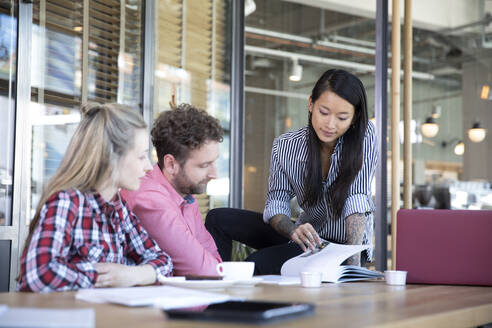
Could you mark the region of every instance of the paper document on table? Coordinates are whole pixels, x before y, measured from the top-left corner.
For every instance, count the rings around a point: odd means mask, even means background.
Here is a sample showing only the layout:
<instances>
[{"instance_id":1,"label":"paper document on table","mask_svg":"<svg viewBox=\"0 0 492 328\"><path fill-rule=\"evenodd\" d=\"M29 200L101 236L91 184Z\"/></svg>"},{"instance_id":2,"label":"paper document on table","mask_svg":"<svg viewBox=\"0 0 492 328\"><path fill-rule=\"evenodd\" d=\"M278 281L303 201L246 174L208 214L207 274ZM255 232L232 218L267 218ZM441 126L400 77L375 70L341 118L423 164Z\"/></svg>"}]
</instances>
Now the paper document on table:
<instances>
[{"instance_id":1,"label":"paper document on table","mask_svg":"<svg viewBox=\"0 0 492 328\"><path fill-rule=\"evenodd\" d=\"M262 279L260 283L261 284L284 285L299 285L300 283L300 278L298 277L287 276L275 275L259 275L261 276L256 276Z\"/></svg>"},{"instance_id":2,"label":"paper document on table","mask_svg":"<svg viewBox=\"0 0 492 328\"><path fill-rule=\"evenodd\" d=\"M10 307L0 308L0 327L45 327L49 328L53 327L80 328L90 328L95 327L95 314L94 309L90 308L82 309L50 309L32 308Z\"/></svg>"},{"instance_id":3,"label":"paper document on table","mask_svg":"<svg viewBox=\"0 0 492 328\"><path fill-rule=\"evenodd\" d=\"M155 306L164 309L169 309L204 305L222 302L233 299L232 297L226 294L199 291L191 289L168 286L149 286L147 287L113 288L87 289L79 290L76 295L76 299L89 302L102 303L114 303L129 306Z\"/></svg>"}]
</instances>

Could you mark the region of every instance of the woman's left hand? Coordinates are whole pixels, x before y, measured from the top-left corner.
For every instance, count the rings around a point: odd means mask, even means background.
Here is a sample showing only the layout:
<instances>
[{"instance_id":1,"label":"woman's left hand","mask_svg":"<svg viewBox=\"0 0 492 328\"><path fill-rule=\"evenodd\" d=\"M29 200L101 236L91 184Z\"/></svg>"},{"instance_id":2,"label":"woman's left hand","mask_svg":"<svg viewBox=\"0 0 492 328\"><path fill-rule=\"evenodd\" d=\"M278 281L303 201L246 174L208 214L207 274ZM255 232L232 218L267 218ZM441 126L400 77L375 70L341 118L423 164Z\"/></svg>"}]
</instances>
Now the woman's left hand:
<instances>
[{"instance_id":1,"label":"woman's left hand","mask_svg":"<svg viewBox=\"0 0 492 328\"><path fill-rule=\"evenodd\" d=\"M94 266L98 274L97 281L96 279L95 287L126 287L155 283L156 275L155 271L151 265L133 266L129 266L121 264L111 263L96 263Z\"/></svg>"}]
</instances>

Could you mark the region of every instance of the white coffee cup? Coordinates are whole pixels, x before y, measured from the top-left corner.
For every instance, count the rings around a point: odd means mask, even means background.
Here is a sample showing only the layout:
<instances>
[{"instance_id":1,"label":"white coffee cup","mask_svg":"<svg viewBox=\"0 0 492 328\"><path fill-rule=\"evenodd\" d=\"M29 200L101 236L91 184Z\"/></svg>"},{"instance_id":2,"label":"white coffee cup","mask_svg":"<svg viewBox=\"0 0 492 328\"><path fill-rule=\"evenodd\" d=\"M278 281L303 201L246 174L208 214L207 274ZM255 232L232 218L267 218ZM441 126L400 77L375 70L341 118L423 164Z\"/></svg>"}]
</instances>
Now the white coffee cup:
<instances>
[{"instance_id":1,"label":"white coffee cup","mask_svg":"<svg viewBox=\"0 0 492 328\"><path fill-rule=\"evenodd\" d=\"M321 285L322 277L322 273L320 272L301 272L300 275L301 281L301 285L304 287L312 288L313 287L320 287Z\"/></svg>"},{"instance_id":2,"label":"white coffee cup","mask_svg":"<svg viewBox=\"0 0 492 328\"><path fill-rule=\"evenodd\" d=\"M233 261L231 262L223 262L216 265L217 273L225 279L230 280L251 280L254 272L255 262L237 262Z\"/></svg>"},{"instance_id":3,"label":"white coffee cup","mask_svg":"<svg viewBox=\"0 0 492 328\"><path fill-rule=\"evenodd\" d=\"M406 279L407 271L395 270L387 270L383 273L385 274L385 278L386 284L391 285L405 285L406 283Z\"/></svg>"}]
</instances>

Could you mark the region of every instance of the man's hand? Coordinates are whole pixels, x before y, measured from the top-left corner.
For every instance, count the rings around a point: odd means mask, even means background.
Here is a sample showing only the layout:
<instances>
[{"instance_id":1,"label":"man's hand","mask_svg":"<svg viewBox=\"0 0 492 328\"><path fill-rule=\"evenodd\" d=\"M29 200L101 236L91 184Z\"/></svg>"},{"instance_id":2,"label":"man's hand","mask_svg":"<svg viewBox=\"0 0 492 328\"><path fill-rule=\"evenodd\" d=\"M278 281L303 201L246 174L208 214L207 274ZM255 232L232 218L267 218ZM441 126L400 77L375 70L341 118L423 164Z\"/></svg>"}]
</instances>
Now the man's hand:
<instances>
[{"instance_id":1,"label":"man's hand","mask_svg":"<svg viewBox=\"0 0 492 328\"><path fill-rule=\"evenodd\" d=\"M321 245L321 240L319 236L311 224L307 223L297 226L293 223L291 219L284 215L279 214L271 218L270 223L273 228L279 233L287 238L291 239L299 245L304 252L308 247L313 251L316 245Z\"/></svg>"},{"instance_id":2,"label":"man's hand","mask_svg":"<svg viewBox=\"0 0 492 328\"><path fill-rule=\"evenodd\" d=\"M98 273L98 277L94 287L128 287L138 285L145 285L154 283L156 280L156 274L154 268L150 265L133 266L111 263L97 263L93 265Z\"/></svg>"}]
</instances>

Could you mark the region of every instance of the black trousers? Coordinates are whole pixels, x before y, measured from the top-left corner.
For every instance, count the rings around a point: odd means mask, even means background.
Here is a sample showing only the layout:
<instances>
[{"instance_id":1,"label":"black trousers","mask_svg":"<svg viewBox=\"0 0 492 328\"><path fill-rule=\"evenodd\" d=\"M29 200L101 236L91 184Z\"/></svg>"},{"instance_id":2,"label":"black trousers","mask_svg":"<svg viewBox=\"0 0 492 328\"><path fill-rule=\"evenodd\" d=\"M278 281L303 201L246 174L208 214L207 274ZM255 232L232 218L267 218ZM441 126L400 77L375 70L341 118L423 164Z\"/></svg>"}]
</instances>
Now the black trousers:
<instances>
[{"instance_id":1,"label":"black trousers","mask_svg":"<svg viewBox=\"0 0 492 328\"><path fill-rule=\"evenodd\" d=\"M277 233L270 225L263 222L263 216L261 213L239 209L225 208L212 209L207 215L205 225L207 229L213 237L218 248L219 253L223 261L230 261L232 252L232 241L234 240L242 243L257 250L245 260L255 262L255 275L276 274L280 274L281 267L285 261L302 253L302 249L295 243Z\"/></svg>"},{"instance_id":2,"label":"black trousers","mask_svg":"<svg viewBox=\"0 0 492 328\"><path fill-rule=\"evenodd\" d=\"M270 225L263 222L263 217L262 213L238 209L226 208L212 209L207 215L205 225L207 229L214 239L221 257L223 261L230 261L232 252L232 241L234 240L242 243L257 250L249 256L246 260L255 262L255 275L280 274L280 270L285 261L302 253L302 249L295 243L277 233ZM361 266L365 266L367 259L366 251L361 253Z\"/></svg>"}]
</instances>

